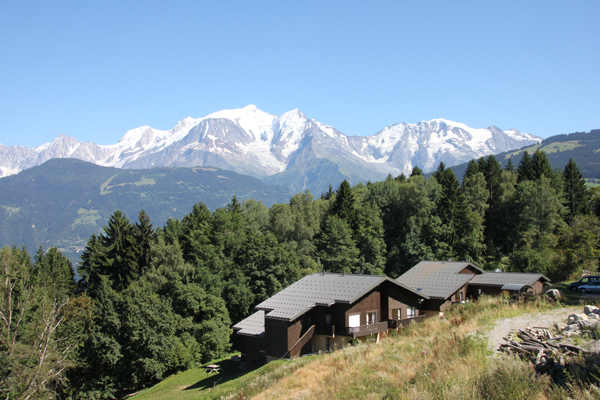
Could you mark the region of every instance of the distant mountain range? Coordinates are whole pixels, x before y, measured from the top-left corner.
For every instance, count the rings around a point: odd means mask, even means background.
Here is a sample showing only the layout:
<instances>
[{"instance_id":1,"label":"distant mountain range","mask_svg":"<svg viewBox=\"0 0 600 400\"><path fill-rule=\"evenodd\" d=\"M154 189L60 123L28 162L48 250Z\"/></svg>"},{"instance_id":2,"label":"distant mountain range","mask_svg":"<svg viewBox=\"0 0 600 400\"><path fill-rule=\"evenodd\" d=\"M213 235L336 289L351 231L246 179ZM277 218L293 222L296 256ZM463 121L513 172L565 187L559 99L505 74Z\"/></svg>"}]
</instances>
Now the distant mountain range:
<instances>
[{"instance_id":1,"label":"distant mountain range","mask_svg":"<svg viewBox=\"0 0 600 400\"><path fill-rule=\"evenodd\" d=\"M427 172L436 168L440 161L450 166L483 156L518 148L540 142L541 138L514 129L503 131L494 126L483 129L474 129L460 123L439 119L411 124L401 123L392 125L371 136L347 136L332 127L308 118L298 110L289 111L277 117L250 105L241 109L223 110L198 119L185 118L169 131L161 131L145 126L130 130L114 145L103 146L92 143L82 143L63 134L50 143L34 148L0 146L0 176L9 176L56 158L73 158L104 166L131 169L144 169L163 166L180 167L210 166L252 176L271 184L278 184L296 192L308 189L317 194L327 189L329 184L336 186L345 178L353 184L384 178L388 173L397 175L403 172L407 175L415 165Z\"/></svg>"},{"instance_id":2,"label":"distant mountain range","mask_svg":"<svg viewBox=\"0 0 600 400\"><path fill-rule=\"evenodd\" d=\"M51 246L56 246L75 262L79 259L79 254L93 233L101 233L111 214L117 210L122 210L132 222L136 221L140 211L145 209L155 227L163 227L169 217L180 218L190 213L195 202L203 202L212 210L227 205L235 194L239 201L254 199L270 206L276 202L288 202L292 194L288 189L267 184L255 178L211 167L179 168L164 167L140 170L104 167L73 159L54 159L15 175L0 179L0 248L6 245L26 246L30 252L35 252L41 244L46 249Z\"/></svg>"}]
</instances>

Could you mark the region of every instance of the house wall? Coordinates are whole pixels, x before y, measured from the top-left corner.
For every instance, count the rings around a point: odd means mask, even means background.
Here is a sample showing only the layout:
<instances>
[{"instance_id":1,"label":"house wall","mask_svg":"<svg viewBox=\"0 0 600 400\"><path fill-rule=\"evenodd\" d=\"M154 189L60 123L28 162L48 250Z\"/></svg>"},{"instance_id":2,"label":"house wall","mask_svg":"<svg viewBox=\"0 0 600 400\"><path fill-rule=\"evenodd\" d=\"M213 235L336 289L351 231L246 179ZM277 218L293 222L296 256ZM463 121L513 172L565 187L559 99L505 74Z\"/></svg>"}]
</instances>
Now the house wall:
<instances>
[{"instance_id":1,"label":"house wall","mask_svg":"<svg viewBox=\"0 0 600 400\"><path fill-rule=\"evenodd\" d=\"M380 322L382 320L381 313L381 298L380 291L379 287L366 294L357 303L346 310L345 315L344 327L348 326L349 317L350 315L360 313L360 325L367 325L366 314L368 312L377 311L377 322Z\"/></svg>"},{"instance_id":2,"label":"house wall","mask_svg":"<svg viewBox=\"0 0 600 400\"><path fill-rule=\"evenodd\" d=\"M326 351L326 338L329 337L330 351L338 350L343 348L349 344L352 338L345 336L337 336L334 338L330 336L322 335L313 335L313 340L314 352L322 351Z\"/></svg>"},{"instance_id":3,"label":"house wall","mask_svg":"<svg viewBox=\"0 0 600 400\"><path fill-rule=\"evenodd\" d=\"M265 318L265 351L267 356L278 358L283 357L290 347L288 345L289 341L288 334L288 328L291 324L286 321L269 318Z\"/></svg>"},{"instance_id":4,"label":"house wall","mask_svg":"<svg viewBox=\"0 0 600 400\"><path fill-rule=\"evenodd\" d=\"M536 295L542 294L544 289L544 287L543 283L539 280L532 285L533 293Z\"/></svg>"},{"instance_id":5,"label":"house wall","mask_svg":"<svg viewBox=\"0 0 600 400\"><path fill-rule=\"evenodd\" d=\"M388 314L381 320L384 321L392 318L392 309L401 309L401 318L407 318L407 310L409 306L416 308L416 316L421 315L421 305L418 297L400 289L396 286L390 285L387 289L387 306L382 314ZM387 313L384 312L387 307Z\"/></svg>"},{"instance_id":6,"label":"house wall","mask_svg":"<svg viewBox=\"0 0 600 400\"><path fill-rule=\"evenodd\" d=\"M264 338L258 336L234 335L235 339L234 348L238 350L242 353L243 357L243 361L252 360L265 355L265 345Z\"/></svg>"},{"instance_id":7,"label":"house wall","mask_svg":"<svg viewBox=\"0 0 600 400\"><path fill-rule=\"evenodd\" d=\"M467 291L467 297L471 298L476 299L482 294L491 295L496 295L501 294L501 290L499 286L476 285L470 284ZM479 289L481 289L481 294L479 294Z\"/></svg>"}]
</instances>

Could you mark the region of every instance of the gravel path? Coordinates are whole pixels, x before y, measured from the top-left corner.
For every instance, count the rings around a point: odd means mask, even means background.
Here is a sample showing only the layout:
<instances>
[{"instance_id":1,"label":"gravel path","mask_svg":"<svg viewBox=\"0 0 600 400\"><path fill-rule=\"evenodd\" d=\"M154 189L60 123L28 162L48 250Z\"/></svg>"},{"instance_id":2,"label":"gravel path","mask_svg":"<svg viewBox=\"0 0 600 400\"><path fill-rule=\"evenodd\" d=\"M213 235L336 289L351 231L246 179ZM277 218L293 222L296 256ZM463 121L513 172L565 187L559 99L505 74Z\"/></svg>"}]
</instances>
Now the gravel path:
<instances>
[{"instance_id":1,"label":"gravel path","mask_svg":"<svg viewBox=\"0 0 600 400\"><path fill-rule=\"evenodd\" d=\"M512 329L522 329L528 327L545 327L552 328L556 322L561 322L566 323L569 315L583 312L583 306L567 307L541 313L531 313L516 317L504 319L497 321L495 327L489 332L489 347L496 352L501 343L504 343L504 339Z\"/></svg>"}]
</instances>

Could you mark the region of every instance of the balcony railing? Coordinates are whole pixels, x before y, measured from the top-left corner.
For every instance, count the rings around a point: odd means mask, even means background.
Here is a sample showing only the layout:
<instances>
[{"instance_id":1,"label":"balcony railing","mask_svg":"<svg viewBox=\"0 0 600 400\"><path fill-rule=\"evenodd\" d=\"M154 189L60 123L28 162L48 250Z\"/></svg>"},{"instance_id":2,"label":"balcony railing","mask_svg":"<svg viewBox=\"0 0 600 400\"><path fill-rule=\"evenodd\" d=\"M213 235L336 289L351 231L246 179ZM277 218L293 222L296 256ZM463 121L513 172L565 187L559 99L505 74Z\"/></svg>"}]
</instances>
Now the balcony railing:
<instances>
[{"instance_id":1,"label":"balcony railing","mask_svg":"<svg viewBox=\"0 0 600 400\"><path fill-rule=\"evenodd\" d=\"M409 325L413 323L423 322L426 318L425 314L420 316L411 318L399 319L392 319L388 321L388 325L389 329L396 329L400 327L404 327Z\"/></svg>"},{"instance_id":2,"label":"balcony railing","mask_svg":"<svg viewBox=\"0 0 600 400\"><path fill-rule=\"evenodd\" d=\"M388 321L383 322L375 323L367 325L363 325L356 327L347 327L346 330L348 336L353 336L354 338L368 335L375 334L382 332L387 332L388 326Z\"/></svg>"}]
</instances>

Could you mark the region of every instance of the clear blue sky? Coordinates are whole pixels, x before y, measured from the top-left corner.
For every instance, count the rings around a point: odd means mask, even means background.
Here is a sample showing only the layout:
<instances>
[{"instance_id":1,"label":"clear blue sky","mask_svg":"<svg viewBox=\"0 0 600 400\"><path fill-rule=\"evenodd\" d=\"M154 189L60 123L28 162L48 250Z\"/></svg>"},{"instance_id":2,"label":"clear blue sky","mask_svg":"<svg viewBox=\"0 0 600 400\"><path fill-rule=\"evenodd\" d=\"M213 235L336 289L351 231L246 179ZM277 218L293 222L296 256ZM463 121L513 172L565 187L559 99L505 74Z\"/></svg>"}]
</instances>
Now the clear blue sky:
<instances>
[{"instance_id":1,"label":"clear blue sky","mask_svg":"<svg viewBox=\"0 0 600 400\"><path fill-rule=\"evenodd\" d=\"M219 110L253 104L274 115L297 108L311 118L332 126L348 135L371 135L393 123L445 118L479 128L495 125L505 130L514 127L541 137L600 128L600 1L389 1L367 2L341 1L34 1L0 0L0 144L34 147L50 141L62 133L86 141L112 145L128 130L143 125L168 130L187 115L197 118Z\"/></svg>"}]
</instances>

